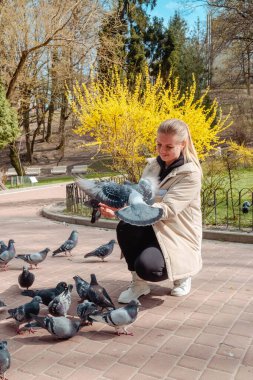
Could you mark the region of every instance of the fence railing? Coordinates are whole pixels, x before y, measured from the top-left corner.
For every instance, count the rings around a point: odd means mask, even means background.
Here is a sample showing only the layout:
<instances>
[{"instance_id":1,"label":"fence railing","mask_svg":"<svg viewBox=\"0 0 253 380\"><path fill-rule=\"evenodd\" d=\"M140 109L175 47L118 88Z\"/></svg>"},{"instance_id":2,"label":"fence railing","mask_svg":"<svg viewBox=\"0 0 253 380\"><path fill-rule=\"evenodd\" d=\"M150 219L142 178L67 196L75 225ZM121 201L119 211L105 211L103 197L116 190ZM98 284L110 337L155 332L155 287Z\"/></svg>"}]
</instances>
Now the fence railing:
<instances>
[{"instance_id":1,"label":"fence railing","mask_svg":"<svg viewBox=\"0 0 253 380\"><path fill-rule=\"evenodd\" d=\"M224 190L220 189L213 190L207 189L203 190L201 194L202 202L202 210L203 226L209 228L214 228L228 230L238 230L248 232L253 232L253 188L244 188L239 190L235 189ZM66 186L66 207L68 212L76 213L80 213L86 216L90 216L91 211L84 206L84 202L91 198L74 183L73 183ZM103 178L103 180L112 180L118 183L123 183L126 177L122 176ZM242 207L248 201L248 207Z\"/></svg>"}]
</instances>

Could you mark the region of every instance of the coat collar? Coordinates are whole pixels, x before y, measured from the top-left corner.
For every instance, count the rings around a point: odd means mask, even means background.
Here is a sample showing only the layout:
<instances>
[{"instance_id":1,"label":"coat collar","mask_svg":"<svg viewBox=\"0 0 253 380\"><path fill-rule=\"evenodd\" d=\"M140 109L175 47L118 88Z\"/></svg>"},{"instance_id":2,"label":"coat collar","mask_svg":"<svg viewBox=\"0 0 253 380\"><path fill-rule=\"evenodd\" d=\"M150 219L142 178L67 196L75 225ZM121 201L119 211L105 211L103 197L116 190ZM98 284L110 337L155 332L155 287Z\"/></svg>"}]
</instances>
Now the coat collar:
<instances>
[{"instance_id":1,"label":"coat collar","mask_svg":"<svg viewBox=\"0 0 253 380\"><path fill-rule=\"evenodd\" d=\"M162 186L169 178L174 177L179 174L187 174L193 172L195 172L199 170L196 165L192 162L188 162L174 169L160 182L160 186ZM152 172L158 176L160 172L160 166L157 161L156 158L147 158L147 162Z\"/></svg>"}]
</instances>

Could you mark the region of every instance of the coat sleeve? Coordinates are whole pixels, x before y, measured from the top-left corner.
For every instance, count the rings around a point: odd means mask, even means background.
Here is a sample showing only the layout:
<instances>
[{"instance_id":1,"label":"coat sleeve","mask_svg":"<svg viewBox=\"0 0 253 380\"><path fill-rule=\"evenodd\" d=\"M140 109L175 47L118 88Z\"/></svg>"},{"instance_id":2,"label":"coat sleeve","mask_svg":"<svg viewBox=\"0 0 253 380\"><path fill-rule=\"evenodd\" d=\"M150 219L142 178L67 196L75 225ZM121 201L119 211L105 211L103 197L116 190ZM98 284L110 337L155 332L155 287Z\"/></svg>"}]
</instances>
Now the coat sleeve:
<instances>
[{"instance_id":1,"label":"coat sleeve","mask_svg":"<svg viewBox=\"0 0 253 380\"><path fill-rule=\"evenodd\" d=\"M201 187L201 174L197 172L193 172L186 175L179 181L173 185L168 190L161 202L156 202L151 206L156 207L163 208L163 214L161 220L165 220L177 215L183 210L188 207L192 200L196 199L200 193Z\"/></svg>"}]
</instances>

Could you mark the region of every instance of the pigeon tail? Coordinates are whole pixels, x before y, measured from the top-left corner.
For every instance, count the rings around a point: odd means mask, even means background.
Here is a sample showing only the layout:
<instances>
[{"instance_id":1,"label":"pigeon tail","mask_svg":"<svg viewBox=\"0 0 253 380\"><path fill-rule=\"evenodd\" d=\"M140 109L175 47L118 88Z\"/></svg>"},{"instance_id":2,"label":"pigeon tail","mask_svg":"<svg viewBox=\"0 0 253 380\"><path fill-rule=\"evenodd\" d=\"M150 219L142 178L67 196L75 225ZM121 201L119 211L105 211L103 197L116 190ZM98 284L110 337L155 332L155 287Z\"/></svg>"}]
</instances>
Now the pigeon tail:
<instances>
[{"instance_id":1,"label":"pigeon tail","mask_svg":"<svg viewBox=\"0 0 253 380\"><path fill-rule=\"evenodd\" d=\"M127 223L134 225L141 226L146 226L151 225L160 220L163 214L163 210L162 209L157 207L153 207L143 203L139 203L134 205L129 206L117 211L115 211L115 215L121 220L122 220Z\"/></svg>"},{"instance_id":2,"label":"pigeon tail","mask_svg":"<svg viewBox=\"0 0 253 380\"><path fill-rule=\"evenodd\" d=\"M35 297L36 295L35 291L31 290L25 290L21 292L22 295L31 297Z\"/></svg>"}]
</instances>

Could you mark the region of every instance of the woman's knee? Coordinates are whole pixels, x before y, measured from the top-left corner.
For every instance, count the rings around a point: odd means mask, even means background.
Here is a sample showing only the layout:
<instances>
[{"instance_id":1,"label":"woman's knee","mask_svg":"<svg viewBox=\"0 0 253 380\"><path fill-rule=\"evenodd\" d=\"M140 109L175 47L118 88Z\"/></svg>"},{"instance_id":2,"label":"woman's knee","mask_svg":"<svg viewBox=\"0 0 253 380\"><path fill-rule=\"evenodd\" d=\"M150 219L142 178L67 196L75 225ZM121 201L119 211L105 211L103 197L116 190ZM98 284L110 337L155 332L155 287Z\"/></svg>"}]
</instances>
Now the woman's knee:
<instances>
[{"instance_id":1,"label":"woman's knee","mask_svg":"<svg viewBox=\"0 0 253 380\"><path fill-rule=\"evenodd\" d=\"M165 262L162 253L158 248L154 247L146 248L136 260L135 263L135 270L139 277L143 279L143 280L155 282L162 281L168 278Z\"/></svg>"}]
</instances>

